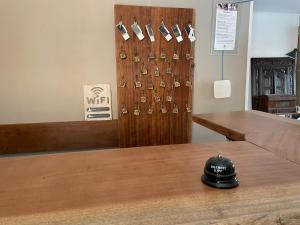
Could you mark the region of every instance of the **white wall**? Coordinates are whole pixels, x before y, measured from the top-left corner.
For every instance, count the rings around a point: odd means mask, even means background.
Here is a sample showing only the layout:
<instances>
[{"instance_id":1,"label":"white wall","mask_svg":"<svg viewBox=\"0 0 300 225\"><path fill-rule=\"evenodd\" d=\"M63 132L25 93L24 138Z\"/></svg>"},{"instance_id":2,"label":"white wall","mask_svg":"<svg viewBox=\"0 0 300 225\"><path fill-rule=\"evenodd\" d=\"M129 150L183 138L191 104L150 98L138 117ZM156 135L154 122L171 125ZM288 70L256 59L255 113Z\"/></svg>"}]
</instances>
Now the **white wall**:
<instances>
[{"instance_id":1,"label":"white wall","mask_svg":"<svg viewBox=\"0 0 300 225\"><path fill-rule=\"evenodd\" d=\"M258 11L254 11L253 20L252 43L252 57L283 57L287 53L297 47L298 34L299 18L299 14L284 13L266 12Z\"/></svg>"},{"instance_id":2,"label":"white wall","mask_svg":"<svg viewBox=\"0 0 300 225\"><path fill-rule=\"evenodd\" d=\"M300 1L298 0L258 0L254 0L255 2L254 6L254 11L272 12L291 13L295 13L300 14Z\"/></svg>"},{"instance_id":3,"label":"white wall","mask_svg":"<svg viewBox=\"0 0 300 225\"><path fill-rule=\"evenodd\" d=\"M212 0L187 0L183 1L165 0L55 0L28 0L24 1L14 0L0 0L0 104L1 108L0 119L0 124L62 121L83 120L83 94L82 85L87 84L108 83L112 86L114 118L117 118L117 112L114 33L115 28L113 7L115 3L175 7L187 7L196 9L196 34L198 38L196 45L194 95L194 113L198 113L243 110L245 102L246 68L247 62L249 13L249 4L240 5L240 34L238 38L239 54L225 57L225 78L232 80L232 98L219 100L213 98L213 81L221 78L221 56L210 56L212 5ZM210 140L225 140L221 136L207 130L198 125L193 125L193 142L202 142Z\"/></svg>"}]
</instances>

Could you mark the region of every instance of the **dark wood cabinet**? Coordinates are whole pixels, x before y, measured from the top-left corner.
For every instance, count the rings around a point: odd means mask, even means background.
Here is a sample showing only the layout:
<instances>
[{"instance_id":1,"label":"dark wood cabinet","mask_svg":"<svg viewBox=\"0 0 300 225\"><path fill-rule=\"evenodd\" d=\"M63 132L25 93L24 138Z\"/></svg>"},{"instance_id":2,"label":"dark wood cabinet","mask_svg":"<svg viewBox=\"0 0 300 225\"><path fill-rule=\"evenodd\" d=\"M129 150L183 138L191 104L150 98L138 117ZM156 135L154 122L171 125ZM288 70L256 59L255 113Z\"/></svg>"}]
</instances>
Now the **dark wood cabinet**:
<instances>
[{"instance_id":1,"label":"dark wood cabinet","mask_svg":"<svg viewBox=\"0 0 300 225\"><path fill-rule=\"evenodd\" d=\"M296 108L296 85L295 66L295 62L292 58L286 57L280 58L252 58L251 63L251 73L252 95L252 109L257 110L273 113L291 113L295 112Z\"/></svg>"}]
</instances>

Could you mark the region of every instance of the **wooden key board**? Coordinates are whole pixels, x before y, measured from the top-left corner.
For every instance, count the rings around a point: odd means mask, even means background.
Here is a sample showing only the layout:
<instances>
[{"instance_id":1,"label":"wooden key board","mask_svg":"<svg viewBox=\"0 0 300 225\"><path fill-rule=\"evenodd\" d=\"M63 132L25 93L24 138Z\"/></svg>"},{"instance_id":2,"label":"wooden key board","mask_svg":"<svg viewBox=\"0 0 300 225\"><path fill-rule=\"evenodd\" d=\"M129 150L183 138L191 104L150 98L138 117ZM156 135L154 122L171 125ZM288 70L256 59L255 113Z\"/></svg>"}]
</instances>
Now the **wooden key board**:
<instances>
[{"instance_id":1,"label":"wooden key board","mask_svg":"<svg viewBox=\"0 0 300 225\"><path fill-rule=\"evenodd\" d=\"M193 87L194 55L194 42L191 42L183 27L189 24L195 27L195 14L193 9L135 6L121 5L115 5L115 25L118 25L121 20L131 38L125 40L117 27L115 27L116 59L117 85L118 85L119 137L120 147L127 147L183 143L187 143L191 141L192 92ZM177 23L182 33L183 41L178 43L171 28ZM163 23L173 37L168 42L159 31L159 27ZM133 30L131 26L136 21L143 33L144 39L140 40ZM155 41L151 42L146 29L146 24L151 24L154 33Z\"/></svg>"}]
</instances>

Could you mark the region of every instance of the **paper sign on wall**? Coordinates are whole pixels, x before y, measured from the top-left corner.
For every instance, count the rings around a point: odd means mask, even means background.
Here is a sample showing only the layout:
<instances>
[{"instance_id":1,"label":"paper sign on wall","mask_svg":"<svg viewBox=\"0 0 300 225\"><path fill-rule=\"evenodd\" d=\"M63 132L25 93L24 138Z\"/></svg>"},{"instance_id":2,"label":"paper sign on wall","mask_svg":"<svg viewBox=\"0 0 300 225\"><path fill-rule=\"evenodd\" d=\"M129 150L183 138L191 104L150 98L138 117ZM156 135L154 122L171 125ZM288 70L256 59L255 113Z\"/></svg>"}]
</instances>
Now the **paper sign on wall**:
<instances>
[{"instance_id":1,"label":"paper sign on wall","mask_svg":"<svg viewBox=\"0 0 300 225\"><path fill-rule=\"evenodd\" d=\"M216 17L215 38L214 46L214 50L234 50L236 45L236 41L237 19L237 4L231 3L219 3L217 6Z\"/></svg>"},{"instance_id":2,"label":"paper sign on wall","mask_svg":"<svg viewBox=\"0 0 300 225\"><path fill-rule=\"evenodd\" d=\"M97 85L85 85L84 88L84 104L85 116L85 120L112 120L111 99L111 94L110 85L108 84L99 84Z\"/></svg>"}]
</instances>

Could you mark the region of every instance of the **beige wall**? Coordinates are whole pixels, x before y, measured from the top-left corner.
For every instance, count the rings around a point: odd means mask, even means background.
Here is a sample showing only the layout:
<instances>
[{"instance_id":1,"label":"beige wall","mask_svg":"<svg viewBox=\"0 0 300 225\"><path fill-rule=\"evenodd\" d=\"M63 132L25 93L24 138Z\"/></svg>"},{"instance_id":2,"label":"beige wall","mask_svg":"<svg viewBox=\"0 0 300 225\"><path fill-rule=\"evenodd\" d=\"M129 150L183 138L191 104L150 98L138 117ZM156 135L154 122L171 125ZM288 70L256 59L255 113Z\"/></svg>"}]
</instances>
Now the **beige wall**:
<instances>
[{"instance_id":1,"label":"beige wall","mask_svg":"<svg viewBox=\"0 0 300 225\"><path fill-rule=\"evenodd\" d=\"M196 46L196 63L194 97L194 113L240 110L244 109L246 76L249 14L249 4L240 5L241 9L240 17L239 54L234 56L225 56L225 78L232 80L232 97L225 100L217 100L213 98L213 81L220 78L221 57L209 55L210 49L212 10L212 0L187 0L183 1L163 0L144 1L78 0L0 0L0 104L1 108L0 119L0 124L82 120L83 116L83 92L82 88L84 84L107 83L111 84L113 97L113 106L114 118L117 118L114 41L113 5L117 3L160 6L191 7L196 9L196 28L198 40ZM193 133L194 143L211 140L223 140L223 138L199 126L193 126Z\"/></svg>"}]
</instances>

